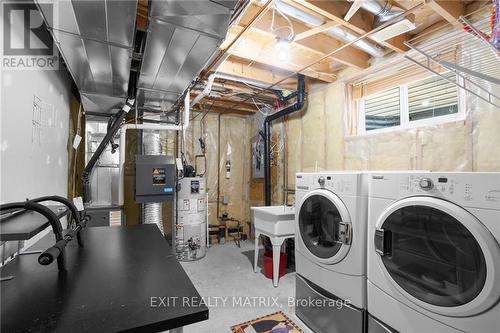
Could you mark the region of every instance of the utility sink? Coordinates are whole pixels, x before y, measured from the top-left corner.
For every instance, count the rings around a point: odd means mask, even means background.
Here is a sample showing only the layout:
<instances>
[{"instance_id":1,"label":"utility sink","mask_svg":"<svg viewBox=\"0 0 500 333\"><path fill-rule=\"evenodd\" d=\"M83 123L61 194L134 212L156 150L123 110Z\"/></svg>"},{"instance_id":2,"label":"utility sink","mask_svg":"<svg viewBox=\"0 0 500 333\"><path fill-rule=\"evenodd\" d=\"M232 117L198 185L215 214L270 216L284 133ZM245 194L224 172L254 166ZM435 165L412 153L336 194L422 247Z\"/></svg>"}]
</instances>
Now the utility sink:
<instances>
[{"instance_id":1,"label":"utility sink","mask_svg":"<svg viewBox=\"0 0 500 333\"><path fill-rule=\"evenodd\" d=\"M292 206L265 206L261 207L251 207L254 213L254 228L267 235L278 236L293 235L295 232L295 208Z\"/></svg>"}]
</instances>

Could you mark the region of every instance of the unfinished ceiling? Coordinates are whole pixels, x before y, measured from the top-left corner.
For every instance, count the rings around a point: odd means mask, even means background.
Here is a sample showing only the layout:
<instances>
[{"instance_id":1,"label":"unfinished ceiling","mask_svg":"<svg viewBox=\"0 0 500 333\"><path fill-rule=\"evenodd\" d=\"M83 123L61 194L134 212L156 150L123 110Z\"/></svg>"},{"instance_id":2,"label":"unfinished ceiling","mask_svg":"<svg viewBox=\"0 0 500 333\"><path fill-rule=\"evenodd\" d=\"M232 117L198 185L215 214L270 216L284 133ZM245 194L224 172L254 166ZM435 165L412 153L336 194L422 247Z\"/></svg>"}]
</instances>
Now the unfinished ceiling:
<instances>
[{"instance_id":1,"label":"unfinished ceiling","mask_svg":"<svg viewBox=\"0 0 500 333\"><path fill-rule=\"evenodd\" d=\"M461 15L465 15L492 2L483 1L396 0L328 1L284 0L276 1L254 0L249 2L242 13L230 27L226 39L220 48L225 52L225 60L209 69L204 74L205 83L210 73L229 74L244 79L254 80L275 88L277 83L283 88L293 89L295 73L299 72L305 75L310 83L327 83L335 81L339 72L347 68L363 70L397 54L405 54L408 50L404 42L450 22L455 23ZM219 111L226 112L223 108L229 106L234 113L241 109L243 114L248 114L248 108L252 108L252 99L234 93L223 97L225 105L220 105ZM217 111L219 105L216 97L212 96L202 100L202 109L212 106L211 111ZM280 44L284 39L288 42L286 59L280 59ZM384 40L378 39L378 35L391 37ZM261 90L257 89L258 96L265 95ZM393 31L400 33L391 38ZM360 35L367 38L359 39ZM463 28L457 24L457 29Z\"/></svg>"},{"instance_id":2,"label":"unfinished ceiling","mask_svg":"<svg viewBox=\"0 0 500 333\"><path fill-rule=\"evenodd\" d=\"M181 1L177 0L91 1L74 0L58 2L58 19L52 23L41 1L39 6L80 92L85 110L105 112L128 97L130 71L137 73L137 98L139 106L152 112L169 112L176 106L188 87L191 87L191 101L198 96L200 102L194 106L194 110L209 112L251 114L265 106L279 106L277 91L294 90L296 73L305 74L308 83L330 83L336 81L340 72L348 68L363 71L398 54L402 55L407 52L406 42L446 23L451 24L457 29L463 28L456 19L492 2L487 1L395 0L346 0L324 1L288 0L213 0ZM204 92L210 76L215 73L212 90Z\"/></svg>"}]
</instances>

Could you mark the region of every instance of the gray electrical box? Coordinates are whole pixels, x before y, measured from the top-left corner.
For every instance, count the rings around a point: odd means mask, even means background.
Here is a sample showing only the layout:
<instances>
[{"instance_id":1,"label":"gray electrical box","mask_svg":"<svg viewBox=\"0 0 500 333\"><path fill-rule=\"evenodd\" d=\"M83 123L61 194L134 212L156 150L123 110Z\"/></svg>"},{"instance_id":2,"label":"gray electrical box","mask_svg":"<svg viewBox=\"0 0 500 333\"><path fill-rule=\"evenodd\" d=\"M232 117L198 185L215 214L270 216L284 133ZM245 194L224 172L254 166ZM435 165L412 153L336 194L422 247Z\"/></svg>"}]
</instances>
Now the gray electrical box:
<instances>
[{"instance_id":1,"label":"gray electrical box","mask_svg":"<svg viewBox=\"0 0 500 333\"><path fill-rule=\"evenodd\" d=\"M157 155L136 155L136 177L135 200L137 203L160 202L172 200L175 192L175 177L176 173L175 168L175 161L173 156Z\"/></svg>"},{"instance_id":2,"label":"gray electrical box","mask_svg":"<svg viewBox=\"0 0 500 333\"><path fill-rule=\"evenodd\" d=\"M262 140L258 139L252 143L252 177L255 178L264 178L264 143Z\"/></svg>"}]
</instances>

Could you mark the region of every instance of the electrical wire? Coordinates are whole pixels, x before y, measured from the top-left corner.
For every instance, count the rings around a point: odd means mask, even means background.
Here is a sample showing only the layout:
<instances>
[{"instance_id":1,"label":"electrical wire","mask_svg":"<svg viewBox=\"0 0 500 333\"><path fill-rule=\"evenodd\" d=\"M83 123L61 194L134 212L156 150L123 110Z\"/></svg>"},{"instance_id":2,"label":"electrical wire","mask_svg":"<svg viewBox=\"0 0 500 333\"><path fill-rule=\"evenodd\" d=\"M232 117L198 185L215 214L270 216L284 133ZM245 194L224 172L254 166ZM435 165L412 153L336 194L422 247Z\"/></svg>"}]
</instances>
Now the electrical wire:
<instances>
[{"instance_id":1,"label":"electrical wire","mask_svg":"<svg viewBox=\"0 0 500 333\"><path fill-rule=\"evenodd\" d=\"M212 102L207 110L205 112L204 109L203 104L200 103L200 108L201 106L202 112L200 113L198 113L191 118L190 121L192 121L196 119L200 114L203 114L202 119L201 117L200 121L204 121L203 120L213 107L215 102L215 99L211 99Z\"/></svg>"},{"instance_id":2,"label":"electrical wire","mask_svg":"<svg viewBox=\"0 0 500 333\"><path fill-rule=\"evenodd\" d=\"M73 173L73 178L72 183L73 181L72 192L73 197L76 193L76 175L77 169L78 155L78 151L76 148L74 152ZM80 132L81 134L81 128L82 108L82 104L80 103L78 112L77 121L76 135L80 136L81 139L81 137Z\"/></svg>"},{"instance_id":3,"label":"electrical wire","mask_svg":"<svg viewBox=\"0 0 500 333\"><path fill-rule=\"evenodd\" d=\"M289 34L286 38L287 41L292 41L295 36L293 25L292 21L280 10L276 4L279 0L273 0L272 5L272 11L271 30L272 32L276 32L280 30L287 29L289 30ZM286 20L288 24L288 26L277 27L276 29L275 24L275 18L276 12Z\"/></svg>"}]
</instances>

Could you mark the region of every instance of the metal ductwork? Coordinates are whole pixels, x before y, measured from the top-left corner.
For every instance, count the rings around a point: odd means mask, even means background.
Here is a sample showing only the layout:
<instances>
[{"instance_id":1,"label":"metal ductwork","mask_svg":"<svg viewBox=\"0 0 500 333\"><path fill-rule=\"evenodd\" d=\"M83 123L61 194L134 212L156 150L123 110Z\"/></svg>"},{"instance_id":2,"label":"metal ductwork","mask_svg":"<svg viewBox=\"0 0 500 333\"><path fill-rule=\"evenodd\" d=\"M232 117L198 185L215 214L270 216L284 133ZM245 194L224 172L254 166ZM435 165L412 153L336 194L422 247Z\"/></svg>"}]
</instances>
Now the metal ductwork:
<instances>
[{"instance_id":1,"label":"metal ductwork","mask_svg":"<svg viewBox=\"0 0 500 333\"><path fill-rule=\"evenodd\" d=\"M127 97L134 42L135 24L137 9L137 1L123 0L104 1L94 0L51 1L50 3L35 0L79 90L84 109L91 112L106 112L124 104ZM149 23L146 44L139 78L137 95L139 105L156 109L166 110L171 108L184 93L186 89L211 58L226 35L232 12L238 0L150 0Z\"/></svg>"},{"instance_id":2,"label":"metal ductwork","mask_svg":"<svg viewBox=\"0 0 500 333\"><path fill-rule=\"evenodd\" d=\"M360 5L363 9L371 13L375 16L374 24L376 27L395 17L404 13L404 10L400 8L395 6L386 0L363 0Z\"/></svg>"},{"instance_id":3,"label":"metal ductwork","mask_svg":"<svg viewBox=\"0 0 500 333\"><path fill-rule=\"evenodd\" d=\"M106 112L116 105L123 105L127 97L129 79L132 56L137 6L137 1L122 0L110 1L85 1L81 0L44 2L36 0L37 5L80 92L81 98L85 111L98 112Z\"/></svg>"},{"instance_id":4,"label":"metal ductwork","mask_svg":"<svg viewBox=\"0 0 500 333\"><path fill-rule=\"evenodd\" d=\"M382 48L371 42L364 39L356 42L352 45L364 51L372 56L377 57L381 57L385 55L386 51ZM338 39L340 39L346 42L350 42L358 38L360 36L354 32L347 28L336 27L327 31L327 34Z\"/></svg>"},{"instance_id":5,"label":"metal ductwork","mask_svg":"<svg viewBox=\"0 0 500 333\"><path fill-rule=\"evenodd\" d=\"M193 80L217 51L218 47L226 35L230 20L232 11L238 1L184 0L154 0L150 2L149 23L146 45L138 85L138 104L146 107L159 108L165 111L170 109L179 99Z\"/></svg>"},{"instance_id":6,"label":"metal ductwork","mask_svg":"<svg viewBox=\"0 0 500 333\"><path fill-rule=\"evenodd\" d=\"M281 1L277 1L276 4L279 10L285 14L314 27L319 27L325 23L323 20L313 15L303 11ZM386 53L384 49L376 44L366 40L359 40L353 44L353 46L375 57L382 57ZM339 39L345 42L350 42L358 38L360 35L344 27L336 27L326 31L327 34L337 39Z\"/></svg>"}]
</instances>

